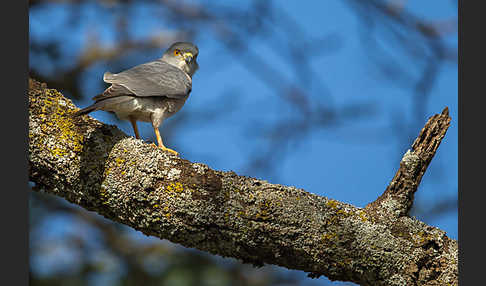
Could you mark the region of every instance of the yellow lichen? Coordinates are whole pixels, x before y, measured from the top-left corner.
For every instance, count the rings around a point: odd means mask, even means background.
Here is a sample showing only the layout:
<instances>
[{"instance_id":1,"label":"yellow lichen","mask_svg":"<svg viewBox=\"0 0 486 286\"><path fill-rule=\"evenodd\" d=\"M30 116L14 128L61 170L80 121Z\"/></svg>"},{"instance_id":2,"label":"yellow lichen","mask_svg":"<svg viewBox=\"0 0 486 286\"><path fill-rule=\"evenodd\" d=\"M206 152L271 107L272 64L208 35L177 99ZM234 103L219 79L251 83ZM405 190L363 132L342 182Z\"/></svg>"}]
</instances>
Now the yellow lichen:
<instances>
[{"instance_id":1,"label":"yellow lichen","mask_svg":"<svg viewBox=\"0 0 486 286\"><path fill-rule=\"evenodd\" d=\"M348 217L353 214L345 209L340 209L335 213L337 214L345 217Z\"/></svg>"},{"instance_id":2,"label":"yellow lichen","mask_svg":"<svg viewBox=\"0 0 486 286\"><path fill-rule=\"evenodd\" d=\"M104 172L104 176L105 178L111 173L112 169L112 167L107 167L109 168L105 168Z\"/></svg>"},{"instance_id":3,"label":"yellow lichen","mask_svg":"<svg viewBox=\"0 0 486 286\"><path fill-rule=\"evenodd\" d=\"M365 212L363 211L359 211L358 214L359 218L360 216L361 221L365 222L368 221L368 218Z\"/></svg>"},{"instance_id":4,"label":"yellow lichen","mask_svg":"<svg viewBox=\"0 0 486 286\"><path fill-rule=\"evenodd\" d=\"M57 91L53 89L45 89L43 95L37 104L41 104L40 108L41 112L38 116L40 119L40 127L44 134L50 134L55 136L56 140L54 147L50 144L47 144L47 136L46 136L40 140L39 144L47 148L54 157L59 157L72 156L76 153L82 151L84 138L82 134L78 133L76 126L73 121L72 117L68 116L73 112L67 107L67 103Z\"/></svg>"},{"instance_id":5,"label":"yellow lichen","mask_svg":"<svg viewBox=\"0 0 486 286\"><path fill-rule=\"evenodd\" d=\"M265 220L269 219L271 214L272 203L268 201L262 201L264 202L259 202L258 205L259 209L255 216L256 219L260 219Z\"/></svg>"},{"instance_id":6,"label":"yellow lichen","mask_svg":"<svg viewBox=\"0 0 486 286\"><path fill-rule=\"evenodd\" d=\"M171 217L171 213L169 211L169 207L167 206L166 205L163 209L164 216L168 219Z\"/></svg>"},{"instance_id":7,"label":"yellow lichen","mask_svg":"<svg viewBox=\"0 0 486 286\"><path fill-rule=\"evenodd\" d=\"M327 206L334 209L337 208L338 203L336 202L338 201L332 200L328 200L326 203Z\"/></svg>"},{"instance_id":8,"label":"yellow lichen","mask_svg":"<svg viewBox=\"0 0 486 286\"><path fill-rule=\"evenodd\" d=\"M106 197L106 189L104 187L100 187L100 195L104 197L105 195Z\"/></svg>"},{"instance_id":9,"label":"yellow lichen","mask_svg":"<svg viewBox=\"0 0 486 286\"><path fill-rule=\"evenodd\" d=\"M434 239L433 235L430 234L425 232L426 231L420 231L415 238L416 243L420 246L425 244L429 241L433 241Z\"/></svg>"},{"instance_id":10,"label":"yellow lichen","mask_svg":"<svg viewBox=\"0 0 486 286\"><path fill-rule=\"evenodd\" d=\"M184 191L184 189L183 185L179 182L173 183L173 182L166 186L166 190L169 192L173 192L180 193Z\"/></svg>"},{"instance_id":11,"label":"yellow lichen","mask_svg":"<svg viewBox=\"0 0 486 286\"><path fill-rule=\"evenodd\" d=\"M328 243L329 241L334 239L337 235L334 233L329 233L331 232L327 233L321 235L321 239L324 243Z\"/></svg>"},{"instance_id":12,"label":"yellow lichen","mask_svg":"<svg viewBox=\"0 0 486 286\"><path fill-rule=\"evenodd\" d=\"M106 178L113 170L114 167L115 169L121 166L126 160L122 158L118 157L117 157L110 161L109 159L109 163L110 164L106 165L104 172L104 177ZM122 175L126 175L126 171L124 170L123 170L119 173ZM112 163L113 161L114 163L114 164Z\"/></svg>"},{"instance_id":13,"label":"yellow lichen","mask_svg":"<svg viewBox=\"0 0 486 286\"><path fill-rule=\"evenodd\" d=\"M125 161L124 159L117 157L116 159L115 157L115 162L117 167L124 163Z\"/></svg>"},{"instance_id":14,"label":"yellow lichen","mask_svg":"<svg viewBox=\"0 0 486 286\"><path fill-rule=\"evenodd\" d=\"M325 220L325 224L328 225L332 225L337 224L335 223L339 220L339 216L335 215L332 215L330 219Z\"/></svg>"}]
</instances>

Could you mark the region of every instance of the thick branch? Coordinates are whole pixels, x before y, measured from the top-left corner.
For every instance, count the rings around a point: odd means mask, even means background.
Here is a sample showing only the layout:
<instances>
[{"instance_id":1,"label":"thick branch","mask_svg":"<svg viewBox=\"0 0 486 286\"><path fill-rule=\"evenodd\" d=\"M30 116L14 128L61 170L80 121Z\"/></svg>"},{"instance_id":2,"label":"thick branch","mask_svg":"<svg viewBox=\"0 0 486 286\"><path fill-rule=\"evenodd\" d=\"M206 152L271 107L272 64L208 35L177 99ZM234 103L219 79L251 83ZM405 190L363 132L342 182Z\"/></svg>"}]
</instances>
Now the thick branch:
<instances>
[{"instance_id":1,"label":"thick branch","mask_svg":"<svg viewBox=\"0 0 486 286\"><path fill-rule=\"evenodd\" d=\"M39 189L63 197L71 202L98 213L109 219L128 225L141 232L222 256L236 258L256 265L273 264L309 272L312 277L324 275L333 280L351 281L364 285L457 285L457 241L448 238L443 231L406 216L385 220L374 212L313 194L297 188L279 185L229 172L216 171L203 164L190 162L167 153L126 135L114 126L106 125L88 116L76 118L70 116L77 108L59 93L30 79L29 91L29 176Z\"/></svg>"}]
</instances>

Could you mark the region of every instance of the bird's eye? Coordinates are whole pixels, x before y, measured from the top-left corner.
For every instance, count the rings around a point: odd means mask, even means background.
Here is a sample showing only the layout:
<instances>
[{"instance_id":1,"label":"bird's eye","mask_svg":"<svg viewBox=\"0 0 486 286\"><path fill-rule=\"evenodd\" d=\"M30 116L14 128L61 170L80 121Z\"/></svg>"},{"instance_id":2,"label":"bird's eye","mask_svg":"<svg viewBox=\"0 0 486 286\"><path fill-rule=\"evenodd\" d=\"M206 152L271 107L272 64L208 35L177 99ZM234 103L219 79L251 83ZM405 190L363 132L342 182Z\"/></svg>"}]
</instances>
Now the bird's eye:
<instances>
[{"instance_id":1,"label":"bird's eye","mask_svg":"<svg viewBox=\"0 0 486 286\"><path fill-rule=\"evenodd\" d=\"M174 51L174 55L176 56L180 55L180 50L179 49L175 49Z\"/></svg>"}]
</instances>

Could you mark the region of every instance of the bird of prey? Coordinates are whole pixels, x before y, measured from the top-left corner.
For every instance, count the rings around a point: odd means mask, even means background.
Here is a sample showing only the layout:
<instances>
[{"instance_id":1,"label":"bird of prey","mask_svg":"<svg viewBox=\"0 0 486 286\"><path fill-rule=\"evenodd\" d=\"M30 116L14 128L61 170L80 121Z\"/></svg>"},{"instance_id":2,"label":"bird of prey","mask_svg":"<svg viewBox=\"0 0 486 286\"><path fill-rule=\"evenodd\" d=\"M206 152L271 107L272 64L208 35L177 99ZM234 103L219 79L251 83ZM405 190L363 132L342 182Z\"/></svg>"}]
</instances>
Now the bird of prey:
<instances>
[{"instance_id":1,"label":"bird of prey","mask_svg":"<svg viewBox=\"0 0 486 286\"><path fill-rule=\"evenodd\" d=\"M83 115L98 110L102 110L115 113L119 119L131 121L136 138L140 139L136 121L151 122L157 139L158 146L164 150L177 155L177 152L164 146L159 130L159 127L165 119L173 115L181 109L192 90L192 77L199 67L197 62L198 50L197 46L188 42L176 42L165 51L162 57L154 61L142 64L116 74L108 72L104 74L103 80L111 85L102 93L92 98L95 103L75 113L75 116Z\"/></svg>"}]
</instances>

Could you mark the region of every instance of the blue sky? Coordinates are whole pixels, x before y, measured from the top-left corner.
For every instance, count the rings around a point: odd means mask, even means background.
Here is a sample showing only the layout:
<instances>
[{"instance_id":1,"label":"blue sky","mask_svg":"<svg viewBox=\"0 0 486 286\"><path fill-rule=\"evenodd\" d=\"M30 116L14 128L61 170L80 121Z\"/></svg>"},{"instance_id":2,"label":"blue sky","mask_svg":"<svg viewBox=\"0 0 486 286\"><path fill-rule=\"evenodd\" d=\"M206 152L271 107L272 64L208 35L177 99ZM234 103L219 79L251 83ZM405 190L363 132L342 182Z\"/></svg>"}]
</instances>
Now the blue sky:
<instances>
[{"instance_id":1,"label":"blue sky","mask_svg":"<svg viewBox=\"0 0 486 286\"><path fill-rule=\"evenodd\" d=\"M230 54L222 54L223 49L213 34L203 31L194 38L201 52L198 58L200 69L193 79L193 91L182 112L192 113L205 108L222 112L224 116L208 123L191 123L180 125L166 143L181 153L182 157L191 161L204 163L217 170L232 170L239 174L258 177L276 183L295 186L316 194L346 202L361 207L377 198L384 190L398 168L400 159L412 142L401 142L393 129L392 122L395 117L403 117L409 122L413 120L411 90L399 88L390 82L384 81L374 65L360 39L360 24L355 15L343 1L307 1L305 6L301 1L286 1L284 9L314 38L335 33L340 35L340 46L336 51L318 56L312 60L312 67L319 75L320 84L326 85L327 92L313 85L311 96L324 96L333 106L340 107L349 103L372 102L377 114L372 117L345 123L333 128L320 129L305 137L278 165L275 177L265 177L244 169L247 157L257 151L263 139L251 137L241 131L252 126L278 119L279 114L283 114L290 109L280 102L272 91L245 68ZM426 108L426 114L415 133L416 137L428 118L448 106L452 119L451 125L424 177L416 195L416 200L425 206L444 197L457 197L458 129L457 90L457 64L449 63L442 66L437 80L434 84ZM106 44L110 44L113 34L102 21L113 21L111 17L99 17L99 6L89 5L82 13L84 25L78 32L66 35L64 50L74 57L86 41L86 29L97 31ZM61 31L67 14L64 8L54 9L46 7L42 13L30 15L30 37L54 37L53 31ZM406 8L430 20L445 20L457 17L457 8L449 1L406 1ZM102 91L100 80L107 67L101 63L89 69L83 79L84 91L87 95L85 100L75 102L80 108L90 104L90 97ZM150 10L142 7L131 12L131 16L141 20L131 28L140 38L167 27L159 27L155 21L145 20ZM448 236L457 239L457 211L426 222L445 230ZM255 38L250 44L256 50L261 51L271 60L272 55L261 38ZM104 123L114 124L111 116L100 111L90 114ZM142 138L151 137L153 132L148 123L139 123ZM159 55L147 55L143 58L130 59L134 65L160 57L161 50ZM292 79L290 69L275 58L274 64ZM134 135L129 122L116 123L127 134ZM217 102L233 102L235 106L233 112L224 112L227 107ZM417 69L413 62L404 60L404 67L412 72ZM62 232L66 224L60 222L56 227L54 219L50 228ZM446 40L457 45L457 33ZM55 21L45 21L46 17Z\"/></svg>"}]
</instances>

